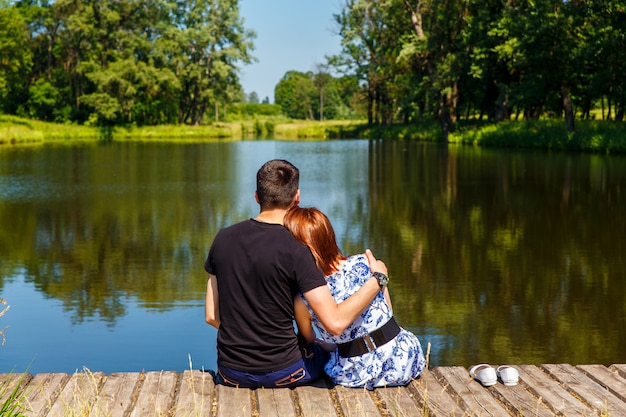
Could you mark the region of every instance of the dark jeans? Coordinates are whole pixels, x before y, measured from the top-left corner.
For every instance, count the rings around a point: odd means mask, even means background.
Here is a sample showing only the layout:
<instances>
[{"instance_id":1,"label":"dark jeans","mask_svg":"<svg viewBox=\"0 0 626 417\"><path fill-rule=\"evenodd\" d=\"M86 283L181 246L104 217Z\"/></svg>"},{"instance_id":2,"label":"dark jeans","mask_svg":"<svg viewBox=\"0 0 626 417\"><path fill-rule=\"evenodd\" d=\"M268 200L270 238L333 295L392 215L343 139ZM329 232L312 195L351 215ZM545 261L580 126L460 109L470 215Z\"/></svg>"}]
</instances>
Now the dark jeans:
<instances>
[{"instance_id":1,"label":"dark jeans","mask_svg":"<svg viewBox=\"0 0 626 417\"><path fill-rule=\"evenodd\" d=\"M268 388L291 387L308 384L316 380L322 376L324 366L329 358L329 353L316 344L311 344L301 348L303 354L302 358L294 364L280 370L263 373L259 373L235 370L218 364L218 375L217 382L229 386L244 388L258 388L263 387Z\"/></svg>"}]
</instances>

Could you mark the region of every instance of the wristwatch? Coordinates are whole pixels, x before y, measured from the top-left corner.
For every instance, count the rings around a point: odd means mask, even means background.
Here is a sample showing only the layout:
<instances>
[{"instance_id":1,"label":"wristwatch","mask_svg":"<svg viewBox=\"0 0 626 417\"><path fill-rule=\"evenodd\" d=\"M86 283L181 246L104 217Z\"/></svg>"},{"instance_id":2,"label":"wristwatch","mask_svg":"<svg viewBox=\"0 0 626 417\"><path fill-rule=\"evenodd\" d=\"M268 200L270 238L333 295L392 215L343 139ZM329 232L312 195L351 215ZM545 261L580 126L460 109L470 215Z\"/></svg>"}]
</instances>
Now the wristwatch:
<instances>
[{"instance_id":1,"label":"wristwatch","mask_svg":"<svg viewBox=\"0 0 626 417\"><path fill-rule=\"evenodd\" d=\"M389 281L389 277L383 273L379 272L375 272L372 274L374 278L376 278L381 289L382 289L387 285Z\"/></svg>"}]
</instances>

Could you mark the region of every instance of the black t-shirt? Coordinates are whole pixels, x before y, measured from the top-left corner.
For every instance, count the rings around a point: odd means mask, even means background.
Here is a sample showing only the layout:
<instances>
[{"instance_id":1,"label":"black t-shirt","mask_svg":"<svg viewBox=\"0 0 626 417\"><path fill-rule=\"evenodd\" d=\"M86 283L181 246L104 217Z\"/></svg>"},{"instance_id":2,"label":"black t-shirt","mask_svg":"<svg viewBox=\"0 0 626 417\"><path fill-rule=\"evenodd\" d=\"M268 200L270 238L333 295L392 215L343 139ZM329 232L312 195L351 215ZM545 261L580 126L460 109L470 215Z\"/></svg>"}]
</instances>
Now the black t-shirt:
<instances>
[{"instance_id":1,"label":"black t-shirt","mask_svg":"<svg viewBox=\"0 0 626 417\"><path fill-rule=\"evenodd\" d=\"M295 239L289 231L281 225L264 223L250 219L223 229L217 234L205 263L205 270L217 277L219 301L220 326L217 339L218 363L233 369L256 372L269 372L287 367L301 358L293 326L293 299L298 292L305 292L326 284L323 274L317 267L309 249Z\"/></svg>"}]
</instances>

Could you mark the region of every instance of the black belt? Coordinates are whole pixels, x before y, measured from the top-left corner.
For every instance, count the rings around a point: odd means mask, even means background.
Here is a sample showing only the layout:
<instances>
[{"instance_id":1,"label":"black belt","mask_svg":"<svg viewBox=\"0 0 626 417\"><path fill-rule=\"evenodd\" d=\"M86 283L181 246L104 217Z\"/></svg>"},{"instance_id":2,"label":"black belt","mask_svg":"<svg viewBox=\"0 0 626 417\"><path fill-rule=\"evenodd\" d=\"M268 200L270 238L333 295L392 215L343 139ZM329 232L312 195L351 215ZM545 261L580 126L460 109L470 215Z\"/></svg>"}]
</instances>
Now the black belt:
<instances>
[{"instance_id":1,"label":"black belt","mask_svg":"<svg viewBox=\"0 0 626 417\"><path fill-rule=\"evenodd\" d=\"M392 340L401 330L393 317L381 327L364 336L345 343L337 344L338 354L343 357L350 357L359 356L374 350Z\"/></svg>"}]
</instances>

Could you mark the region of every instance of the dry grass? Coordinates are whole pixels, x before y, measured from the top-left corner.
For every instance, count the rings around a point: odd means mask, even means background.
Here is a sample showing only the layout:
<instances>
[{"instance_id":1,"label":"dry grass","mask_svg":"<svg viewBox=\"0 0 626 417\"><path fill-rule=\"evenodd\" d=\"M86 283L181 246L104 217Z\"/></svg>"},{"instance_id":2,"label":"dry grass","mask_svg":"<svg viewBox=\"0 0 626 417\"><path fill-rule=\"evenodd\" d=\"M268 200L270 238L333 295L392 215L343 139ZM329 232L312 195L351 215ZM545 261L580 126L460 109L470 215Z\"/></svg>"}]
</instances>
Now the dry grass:
<instances>
[{"instance_id":1,"label":"dry grass","mask_svg":"<svg viewBox=\"0 0 626 417\"><path fill-rule=\"evenodd\" d=\"M6 306L1 310L0 311L0 317L4 316L9 309L11 307L7 305L5 300L0 298L0 304ZM4 332L8 327L9 326L5 326L1 328L0 329L0 338L1 340L0 345L4 347L6 340Z\"/></svg>"}]
</instances>

